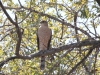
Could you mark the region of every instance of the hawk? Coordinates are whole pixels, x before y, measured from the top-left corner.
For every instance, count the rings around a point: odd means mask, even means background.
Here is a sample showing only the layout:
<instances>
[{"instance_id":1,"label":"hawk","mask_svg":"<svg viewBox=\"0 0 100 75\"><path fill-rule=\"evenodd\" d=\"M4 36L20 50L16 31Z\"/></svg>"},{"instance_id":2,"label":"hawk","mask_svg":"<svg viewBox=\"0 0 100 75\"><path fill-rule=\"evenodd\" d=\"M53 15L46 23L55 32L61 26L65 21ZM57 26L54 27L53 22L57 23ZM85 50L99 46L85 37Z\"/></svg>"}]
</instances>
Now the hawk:
<instances>
[{"instance_id":1,"label":"hawk","mask_svg":"<svg viewBox=\"0 0 100 75\"><path fill-rule=\"evenodd\" d=\"M52 35L52 31L51 30L48 26L48 22L46 21L41 21L40 24L40 26L37 31L37 40L38 50L48 50L50 48L50 44ZM45 66L45 56L41 56L41 60L40 67L41 70L44 70Z\"/></svg>"}]
</instances>

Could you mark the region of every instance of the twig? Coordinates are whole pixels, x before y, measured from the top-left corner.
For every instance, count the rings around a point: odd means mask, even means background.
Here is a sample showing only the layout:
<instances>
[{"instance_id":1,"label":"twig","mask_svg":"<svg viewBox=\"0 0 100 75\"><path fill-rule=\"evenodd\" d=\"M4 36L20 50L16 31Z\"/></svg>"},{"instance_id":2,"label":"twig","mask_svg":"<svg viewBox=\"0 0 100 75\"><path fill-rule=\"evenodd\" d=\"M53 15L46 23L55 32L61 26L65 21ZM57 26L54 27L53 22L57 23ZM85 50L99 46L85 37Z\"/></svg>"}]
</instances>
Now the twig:
<instances>
[{"instance_id":1,"label":"twig","mask_svg":"<svg viewBox=\"0 0 100 75\"><path fill-rule=\"evenodd\" d=\"M94 72L93 70L94 74L95 75L96 75L95 70L96 72L96 68L97 56L99 53L99 48L96 48L96 51L94 55L95 59L94 60L94 70L93 68Z\"/></svg>"},{"instance_id":2,"label":"twig","mask_svg":"<svg viewBox=\"0 0 100 75\"><path fill-rule=\"evenodd\" d=\"M97 35L96 27L94 23L94 18L93 21L93 27L95 34L95 38Z\"/></svg>"},{"instance_id":3,"label":"twig","mask_svg":"<svg viewBox=\"0 0 100 75\"><path fill-rule=\"evenodd\" d=\"M77 18L78 12L75 12L74 15L74 20L75 32L77 42L79 42L80 41L78 37L78 32L76 28L77 26Z\"/></svg>"},{"instance_id":4,"label":"twig","mask_svg":"<svg viewBox=\"0 0 100 75\"><path fill-rule=\"evenodd\" d=\"M63 36L64 26L62 22L62 32L60 40L61 38L62 40ZM63 21L64 21L64 20L63 19Z\"/></svg>"},{"instance_id":5,"label":"twig","mask_svg":"<svg viewBox=\"0 0 100 75\"><path fill-rule=\"evenodd\" d=\"M26 15L18 24L22 23L30 14L32 12L30 12L27 14Z\"/></svg>"},{"instance_id":6,"label":"twig","mask_svg":"<svg viewBox=\"0 0 100 75\"><path fill-rule=\"evenodd\" d=\"M72 68L67 75L71 75L69 74L73 73L74 70L83 62L87 59L87 58L92 52L95 47L95 46L92 47L91 48L90 46L89 51L85 57Z\"/></svg>"},{"instance_id":7,"label":"twig","mask_svg":"<svg viewBox=\"0 0 100 75\"><path fill-rule=\"evenodd\" d=\"M23 7L20 1L21 0L18 0L19 3L21 7Z\"/></svg>"},{"instance_id":8,"label":"twig","mask_svg":"<svg viewBox=\"0 0 100 75\"><path fill-rule=\"evenodd\" d=\"M0 40L1 41L7 36L10 34L8 33L9 34L4 35Z\"/></svg>"},{"instance_id":9,"label":"twig","mask_svg":"<svg viewBox=\"0 0 100 75\"><path fill-rule=\"evenodd\" d=\"M67 51L59 57L59 61L58 59L53 66L49 69L49 73L51 73L52 73L53 69L54 68L58 66L59 66L59 65L61 61L60 59L62 58L67 54L73 50L73 48L71 48L71 49ZM47 74L49 75L51 74Z\"/></svg>"}]
</instances>

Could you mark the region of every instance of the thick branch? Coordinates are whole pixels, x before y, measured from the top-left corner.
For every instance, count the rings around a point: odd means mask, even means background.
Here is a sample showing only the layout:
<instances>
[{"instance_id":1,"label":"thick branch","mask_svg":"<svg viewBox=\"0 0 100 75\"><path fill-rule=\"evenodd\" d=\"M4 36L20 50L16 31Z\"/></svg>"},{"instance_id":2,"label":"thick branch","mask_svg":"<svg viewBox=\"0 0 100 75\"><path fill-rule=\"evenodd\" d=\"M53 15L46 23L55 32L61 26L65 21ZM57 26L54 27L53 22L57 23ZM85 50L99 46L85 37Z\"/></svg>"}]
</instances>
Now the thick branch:
<instances>
[{"instance_id":1,"label":"thick branch","mask_svg":"<svg viewBox=\"0 0 100 75\"><path fill-rule=\"evenodd\" d=\"M21 55L8 58L5 60L0 62L0 67L1 67L7 62L14 59L33 59L35 57L39 57L43 55L47 56L48 55L55 54L53 53L59 52L64 50L68 50L74 48L72 49L77 48L84 46L86 46L97 45L93 47L93 49L97 47L100 47L100 41L93 41L95 40L91 41L87 40L88 41L83 41L79 43L75 43L67 45L62 46L58 48L56 48L49 50L43 50L36 53L31 54L26 56L21 56Z\"/></svg>"}]
</instances>

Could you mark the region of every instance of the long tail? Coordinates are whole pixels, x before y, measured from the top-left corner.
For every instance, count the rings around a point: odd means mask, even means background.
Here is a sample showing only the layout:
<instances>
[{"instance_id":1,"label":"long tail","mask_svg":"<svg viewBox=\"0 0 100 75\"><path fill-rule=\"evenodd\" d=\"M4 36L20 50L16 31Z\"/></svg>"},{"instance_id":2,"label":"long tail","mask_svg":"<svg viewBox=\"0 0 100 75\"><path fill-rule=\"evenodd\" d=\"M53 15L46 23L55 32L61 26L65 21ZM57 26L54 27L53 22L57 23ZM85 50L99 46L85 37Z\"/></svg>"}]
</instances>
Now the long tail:
<instances>
[{"instance_id":1,"label":"long tail","mask_svg":"<svg viewBox=\"0 0 100 75\"><path fill-rule=\"evenodd\" d=\"M45 56L41 56L41 60L40 69L43 70L44 70L45 66Z\"/></svg>"}]
</instances>

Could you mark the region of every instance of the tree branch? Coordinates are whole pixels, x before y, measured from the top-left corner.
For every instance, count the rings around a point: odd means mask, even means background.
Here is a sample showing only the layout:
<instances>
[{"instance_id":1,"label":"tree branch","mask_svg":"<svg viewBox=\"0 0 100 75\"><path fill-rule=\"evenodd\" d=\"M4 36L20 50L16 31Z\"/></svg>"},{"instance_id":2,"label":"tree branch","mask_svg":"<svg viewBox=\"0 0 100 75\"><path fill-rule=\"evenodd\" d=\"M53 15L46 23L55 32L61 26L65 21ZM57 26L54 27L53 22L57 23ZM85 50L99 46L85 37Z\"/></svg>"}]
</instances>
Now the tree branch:
<instances>
[{"instance_id":1,"label":"tree branch","mask_svg":"<svg viewBox=\"0 0 100 75\"><path fill-rule=\"evenodd\" d=\"M69 23L63 21L57 18L50 15L46 14L45 13L34 10L33 10L30 8L23 7L24 9L29 10L38 14L42 16L46 16L47 17L55 20L59 22L72 28L74 28L80 31L86 35L90 38L91 38L91 35L86 32L88 31L84 31L84 30L74 26Z\"/></svg>"},{"instance_id":2,"label":"tree branch","mask_svg":"<svg viewBox=\"0 0 100 75\"><path fill-rule=\"evenodd\" d=\"M79 42L67 45L61 46L61 47L48 50L43 50L36 53L33 53L29 55L25 56L20 55L8 58L7 59L0 62L0 67L2 67L5 63L6 62L7 62L14 59L25 59L23 60L28 59L33 59L35 57L39 57L43 55L45 56L53 54L57 52L63 51L64 50L68 50L74 48L72 49L77 48L84 46L86 46L97 45L92 47L91 48L95 49L93 48L100 47L100 41L98 41L92 40L94 41L84 40L86 41L81 41L79 44ZM86 57L83 59L82 60L79 64L78 62L79 65L83 60L85 60L85 58L88 58ZM73 69L72 71L74 71ZM91 51L91 50L90 49L90 51ZM75 66L75 68L76 68L76 67ZM78 66L78 65L77 65L77 66Z\"/></svg>"},{"instance_id":3,"label":"tree branch","mask_svg":"<svg viewBox=\"0 0 100 75\"><path fill-rule=\"evenodd\" d=\"M69 23L63 21L57 18L50 15L46 14L45 13L34 10L33 10L30 8L23 7L23 8L32 12L34 12L42 16L45 16L52 19L57 21L63 24L72 28L74 28L80 31L86 35L90 38L91 38L91 35L89 34L87 33L89 32L85 31L84 30L74 26L75 25L72 25ZM13 9L18 10L22 8L22 7L15 8L11 7L5 7L5 9Z\"/></svg>"},{"instance_id":4,"label":"tree branch","mask_svg":"<svg viewBox=\"0 0 100 75\"><path fill-rule=\"evenodd\" d=\"M88 31L84 31L84 30L74 26L69 23L63 21L57 18L50 15L46 14L42 12L37 12L39 11L33 10L32 9L30 10L36 13L42 15L40 16L45 16L49 18L53 19L63 24L72 28L74 28L80 31L86 35L90 38L91 38L91 35L86 32ZM25 7L25 9L26 9L26 8ZM28 10L29 10L29 9L28 8Z\"/></svg>"},{"instance_id":5,"label":"tree branch","mask_svg":"<svg viewBox=\"0 0 100 75\"><path fill-rule=\"evenodd\" d=\"M97 45L94 46L89 48L89 51L85 57L72 68L67 75L70 75L72 72L73 74L73 72L80 64L86 60L88 56L92 53L93 49L97 47L94 47Z\"/></svg>"},{"instance_id":6,"label":"tree branch","mask_svg":"<svg viewBox=\"0 0 100 75\"><path fill-rule=\"evenodd\" d=\"M24 18L19 22L17 23L19 24L23 22L31 13L30 11L28 14L26 14Z\"/></svg>"},{"instance_id":7,"label":"tree branch","mask_svg":"<svg viewBox=\"0 0 100 75\"><path fill-rule=\"evenodd\" d=\"M100 0L95 0L99 5L100 7Z\"/></svg>"},{"instance_id":8,"label":"tree branch","mask_svg":"<svg viewBox=\"0 0 100 75\"><path fill-rule=\"evenodd\" d=\"M75 32L77 42L79 42L80 41L78 37L78 32L76 28L77 26L77 18L78 12L75 12L74 15L74 20Z\"/></svg>"},{"instance_id":9,"label":"tree branch","mask_svg":"<svg viewBox=\"0 0 100 75\"><path fill-rule=\"evenodd\" d=\"M23 7L20 1L21 0L18 0L19 3L21 7Z\"/></svg>"},{"instance_id":10,"label":"tree branch","mask_svg":"<svg viewBox=\"0 0 100 75\"><path fill-rule=\"evenodd\" d=\"M10 57L5 60L1 61L0 64L0 70L4 64L11 60L17 59L19 57L15 56L14 57Z\"/></svg>"},{"instance_id":11,"label":"tree branch","mask_svg":"<svg viewBox=\"0 0 100 75\"><path fill-rule=\"evenodd\" d=\"M11 23L15 25L18 37L18 38L16 46L16 50L15 54L18 55L19 55L20 45L21 44L22 34L17 22L14 22L5 9L1 1L1 0L0 1L0 5L3 11Z\"/></svg>"},{"instance_id":12,"label":"tree branch","mask_svg":"<svg viewBox=\"0 0 100 75\"><path fill-rule=\"evenodd\" d=\"M16 22L13 21L5 9L1 1L1 0L0 1L0 5L3 11L12 24L16 25Z\"/></svg>"}]
</instances>

